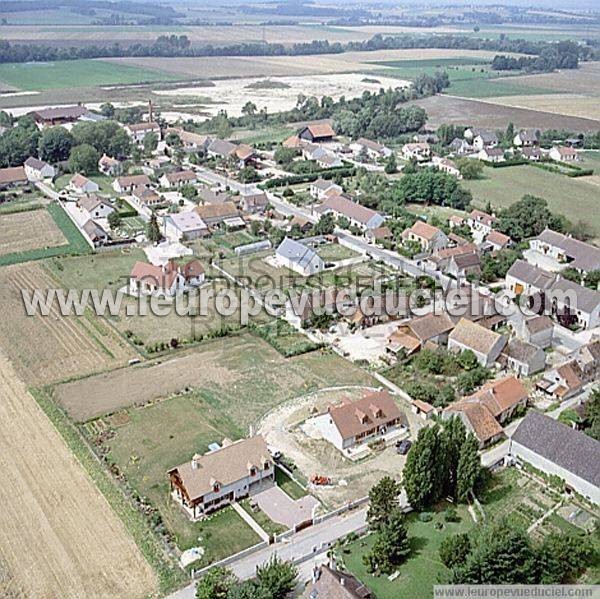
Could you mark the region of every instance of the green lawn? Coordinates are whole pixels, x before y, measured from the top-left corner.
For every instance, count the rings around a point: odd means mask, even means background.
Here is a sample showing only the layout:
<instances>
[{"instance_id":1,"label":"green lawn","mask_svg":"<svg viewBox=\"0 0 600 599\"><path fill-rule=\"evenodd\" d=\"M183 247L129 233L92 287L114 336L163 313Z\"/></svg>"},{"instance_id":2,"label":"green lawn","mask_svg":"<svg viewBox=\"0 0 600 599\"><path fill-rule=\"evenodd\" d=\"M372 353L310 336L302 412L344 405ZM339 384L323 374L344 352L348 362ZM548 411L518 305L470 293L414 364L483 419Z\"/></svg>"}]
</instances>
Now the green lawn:
<instances>
[{"instance_id":1,"label":"green lawn","mask_svg":"<svg viewBox=\"0 0 600 599\"><path fill-rule=\"evenodd\" d=\"M8 63L0 65L0 82L22 90L33 91L81 87L91 87L104 85L127 84L177 80L183 78L161 71L94 60L77 60L42 63Z\"/></svg>"},{"instance_id":2,"label":"green lawn","mask_svg":"<svg viewBox=\"0 0 600 599\"><path fill-rule=\"evenodd\" d=\"M360 254L338 243L334 244L328 244L320 246L316 249L319 256L326 262L333 262L356 257Z\"/></svg>"},{"instance_id":3,"label":"green lawn","mask_svg":"<svg viewBox=\"0 0 600 599\"><path fill-rule=\"evenodd\" d=\"M372 590L378 599L396 599L400 597L415 599L431 599L433 586L438 578L446 569L439 559L439 547L444 539L454 534L465 532L473 528L474 523L464 506L459 506L457 511L461 522L449 523L444 522L443 510L435 514L430 522L421 522L415 513L408 516L408 533L410 538L411 554L407 561L400 567L400 575L392 582L385 576L375 577L368 573L361 557L370 550L375 537L371 536L360 539L350 544L339 552L346 568L360 579L368 587ZM444 524L440 530L435 528L436 523Z\"/></svg>"},{"instance_id":4,"label":"green lawn","mask_svg":"<svg viewBox=\"0 0 600 599\"><path fill-rule=\"evenodd\" d=\"M275 470L275 479L278 486L294 500L300 499L309 494L306 490L288 476L284 471L277 467Z\"/></svg>"},{"instance_id":5,"label":"green lawn","mask_svg":"<svg viewBox=\"0 0 600 599\"><path fill-rule=\"evenodd\" d=\"M270 535L276 535L286 531L286 527L273 521L258 507L254 512L250 506L250 499L245 499L240 502L241 507L250 515L265 532Z\"/></svg>"},{"instance_id":6,"label":"green lawn","mask_svg":"<svg viewBox=\"0 0 600 599\"><path fill-rule=\"evenodd\" d=\"M463 185L472 191L475 204L479 207L484 207L488 201L496 208L507 207L527 194L532 194L546 199L551 210L566 215L573 223L582 220L587 221L593 228L597 236L600 236L600 186L595 185L584 178L572 178L540 169L533 166L526 165L513 167L497 168L484 167L483 179L463 181Z\"/></svg>"}]
</instances>

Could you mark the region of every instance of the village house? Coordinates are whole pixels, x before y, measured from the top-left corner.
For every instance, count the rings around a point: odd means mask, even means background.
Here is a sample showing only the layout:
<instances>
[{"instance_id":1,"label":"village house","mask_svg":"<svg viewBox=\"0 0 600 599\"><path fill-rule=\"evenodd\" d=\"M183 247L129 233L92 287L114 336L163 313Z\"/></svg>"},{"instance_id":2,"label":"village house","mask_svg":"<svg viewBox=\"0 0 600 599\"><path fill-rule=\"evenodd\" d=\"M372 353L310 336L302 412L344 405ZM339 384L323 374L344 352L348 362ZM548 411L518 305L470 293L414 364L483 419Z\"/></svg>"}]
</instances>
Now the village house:
<instances>
[{"instance_id":1,"label":"village house","mask_svg":"<svg viewBox=\"0 0 600 599\"><path fill-rule=\"evenodd\" d=\"M445 233L438 228L418 219L411 227L402 232L402 240L415 242L419 244L423 252L435 252L446 248L448 244L448 238Z\"/></svg>"},{"instance_id":2,"label":"village house","mask_svg":"<svg viewBox=\"0 0 600 599\"><path fill-rule=\"evenodd\" d=\"M235 153L237 146L231 142L226 140L216 139L215 137L207 148L207 152L209 157L225 159L232 157Z\"/></svg>"},{"instance_id":3,"label":"village house","mask_svg":"<svg viewBox=\"0 0 600 599\"><path fill-rule=\"evenodd\" d=\"M481 273L481 267L479 254L476 252L470 252L466 253L462 253L451 257L444 272L459 281L464 280L472 276L479 276Z\"/></svg>"},{"instance_id":4,"label":"village house","mask_svg":"<svg viewBox=\"0 0 600 599\"><path fill-rule=\"evenodd\" d=\"M460 181L463 177L457 165L453 161L447 158L436 156L434 156L432 161L439 171L444 172L455 177Z\"/></svg>"},{"instance_id":5,"label":"village house","mask_svg":"<svg viewBox=\"0 0 600 599\"><path fill-rule=\"evenodd\" d=\"M506 161L503 149L498 147L486 147L478 151L477 156L479 160L494 163L500 163Z\"/></svg>"},{"instance_id":6,"label":"village house","mask_svg":"<svg viewBox=\"0 0 600 599\"><path fill-rule=\"evenodd\" d=\"M530 249L534 252L548 258L552 258L556 264L557 268L561 268L570 267L584 274L600 268L600 248L581 241L564 234L553 231L549 229L545 229L541 234L529 241Z\"/></svg>"},{"instance_id":7,"label":"village house","mask_svg":"<svg viewBox=\"0 0 600 599\"><path fill-rule=\"evenodd\" d=\"M297 227L302 234L308 233L313 227L313 223L309 220L299 215L295 215L290 221L287 230L290 231L296 227Z\"/></svg>"},{"instance_id":8,"label":"village house","mask_svg":"<svg viewBox=\"0 0 600 599\"><path fill-rule=\"evenodd\" d=\"M273 485L275 478L275 466L262 435L232 442L228 439L224 439L221 447L203 454L194 454L191 460L168 471L170 483L171 496L180 504L191 519L196 520L232 503Z\"/></svg>"},{"instance_id":9,"label":"village house","mask_svg":"<svg viewBox=\"0 0 600 599\"><path fill-rule=\"evenodd\" d=\"M540 134L539 130L533 129L523 129L518 132L515 136L513 142L514 145L521 148L539 146L539 142Z\"/></svg>"},{"instance_id":10,"label":"village house","mask_svg":"<svg viewBox=\"0 0 600 599\"><path fill-rule=\"evenodd\" d=\"M512 241L510 237L498 231L493 230L489 233L488 233L484 240L484 245L492 251L494 252L509 248L512 244Z\"/></svg>"},{"instance_id":11,"label":"village house","mask_svg":"<svg viewBox=\"0 0 600 599\"><path fill-rule=\"evenodd\" d=\"M143 174L141 175L120 176L114 180L112 186L115 192L120 193L132 193L136 188L145 187L151 187L151 181L147 175Z\"/></svg>"},{"instance_id":12,"label":"village house","mask_svg":"<svg viewBox=\"0 0 600 599\"><path fill-rule=\"evenodd\" d=\"M297 137L301 140L307 141L311 143L322 143L331 142L335 136L335 132L330 124L326 122L322 123L315 123L305 126L299 130Z\"/></svg>"},{"instance_id":13,"label":"village house","mask_svg":"<svg viewBox=\"0 0 600 599\"><path fill-rule=\"evenodd\" d=\"M378 228L384 224L384 216L373 210L341 196L329 196L327 200L320 206L314 209L314 213L319 216L330 213L335 215L337 218L344 217L348 220L351 226L353 225L363 230Z\"/></svg>"},{"instance_id":14,"label":"village house","mask_svg":"<svg viewBox=\"0 0 600 599\"><path fill-rule=\"evenodd\" d=\"M578 365L581 371L583 381L587 383L600 380L600 338L596 338L588 343L580 347L572 353L572 357Z\"/></svg>"},{"instance_id":15,"label":"village house","mask_svg":"<svg viewBox=\"0 0 600 599\"><path fill-rule=\"evenodd\" d=\"M142 262L136 262L130 274L129 281L129 294L134 295L155 295L165 297L172 297L191 286L197 286L204 282L204 269L199 261L194 260L182 267L178 265L171 259L164 266L158 266Z\"/></svg>"},{"instance_id":16,"label":"village house","mask_svg":"<svg viewBox=\"0 0 600 599\"><path fill-rule=\"evenodd\" d=\"M516 296L523 294L530 296L538 295L542 294L551 287L555 279L555 275L534 266L523 260L517 259L512 265L507 272L505 279L506 284L506 288Z\"/></svg>"},{"instance_id":17,"label":"village house","mask_svg":"<svg viewBox=\"0 0 600 599\"><path fill-rule=\"evenodd\" d=\"M24 164L25 173L29 181L40 181L54 177L56 172L54 167L46 162L33 157L29 157Z\"/></svg>"},{"instance_id":18,"label":"village house","mask_svg":"<svg viewBox=\"0 0 600 599\"><path fill-rule=\"evenodd\" d=\"M429 144L425 142L424 143L420 143L408 143L403 146L401 150L403 158L406 160L415 160L418 162L425 162L431 159L431 148Z\"/></svg>"},{"instance_id":19,"label":"village house","mask_svg":"<svg viewBox=\"0 0 600 599\"><path fill-rule=\"evenodd\" d=\"M448 220L449 225L450 229L461 227L465 224L465 219L462 217L458 215L451 215Z\"/></svg>"},{"instance_id":20,"label":"village house","mask_svg":"<svg viewBox=\"0 0 600 599\"><path fill-rule=\"evenodd\" d=\"M147 207L149 208L161 205L164 201L162 197L154 189L142 187L137 187L132 191L131 197L134 203L141 207Z\"/></svg>"},{"instance_id":21,"label":"village house","mask_svg":"<svg viewBox=\"0 0 600 599\"><path fill-rule=\"evenodd\" d=\"M459 138L454 138L448 147L451 152L459 156L463 156L469 154L473 152L473 147L467 140Z\"/></svg>"},{"instance_id":22,"label":"village house","mask_svg":"<svg viewBox=\"0 0 600 599\"><path fill-rule=\"evenodd\" d=\"M329 193L342 194L344 189L339 185L335 183L331 180L327 180L320 178L310 184L309 191L311 196L316 199L321 200L325 199Z\"/></svg>"},{"instance_id":23,"label":"village house","mask_svg":"<svg viewBox=\"0 0 600 599\"><path fill-rule=\"evenodd\" d=\"M538 372L542 371L545 367L546 355L543 349L537 346L518 339L513 339L508 342L499 359L500 364L506 369L514 372L517 377L528 377Z\"/></svg>"},{"instance_id":24,"label":"village house","mask_svg":"<svg viewBox=\"0 0 600 599\"><path fill-rule=\"evenodd\" d=\"M168 127L166 130L166 138L169 134L173 134L177 135L182 143L182 146L185 152L205 152L212 141L212 138L208 136L186 131L182 128Z\"/></svg>"},{"instance_id":25,"label":"village house","mask_svg":"<svg viewBox=\"0 0 600 599\"><path fill-rule=\"evenodd\" d=\"M525 147L521 148L521 156L527 160L536 162L542 160L542 152L539 147L535 146L536 147Z\"/></svg>"},{"instance_id":26,"label":"village house","mask_svg":"<svg viewBox=\"0 0 600 599\"><path fill-rule=\"evenodd\" d=\"M585 433L576 430L546 415L532 411L527 414L510 438L507 459L529 464L549 476L562 478L566 492L576 492L596 505L600 503L600 443Z\"/></svg>"},{"instance_id":27,"label":"village house","mask_svg":"<svg viewBox=\"0 0 600 599\"><path fill-rule=\"evenodd\" d=\"M90 115L90 111L84 106L80 105L74 106L67 106L52 108L47 108L33 111L29 113L40 127L48 127L76 122L82 118Z\"/></svg>"},{"instance_id":28,"label":"village house","mask_svg":"<svg viewBox=\"0 0 600 599\"><path fill-rule=\"evenodd\" d=\"M237 144L234 154L237 159L238 163L237 164L238 168L243 168L254 162L257 156L255 149L248 145L243 143L238 145Z\"/></svg>"},{"instance_id":29,"label":"village house","mask_svg":"<svg viewBox=\"0 0 600 599\"><path fill-rule=\"evenodd\" d=\"M306 160L313 160L323 169L333 168L343 166L343 161L338 155L324 147L312 144L307 144L303 147L302 154Z\"/></svg>"},{"instance_id":30,"label":"village house","mask_svg":"<svg viewBox=\"0 0 600 599\"><path fill-rule=\"evenodd\" d=\"M204 237L209 235L208 227L196 212L192 211L168 214L163 217L164 236L177 241L186 240L192 240Z\"/></svg>"},{"instance_id":31,"label":"village house","mask_svg":"<svg viewBox=\"0 0 600 599\"><path fill-rule=\"evenodd\" d=\"M574 323L584 328L592 328L600 326L600 292L588 288L566 279L559 277L546 292L547 303L551 306L552 314L568 314L574 318Z\"/></svg>"},{"instance_id":32,"label":"village house","mask_svg":"<svg viewBox=\"0 0 600 599\"><path fill-rule=\"evenodd\" d=\"M348 573L340 571L339 569L324 564L319 566L314 566L311 580L301 596L301 599L376 599L371 591L354 576Z\"/></svg>"},{"instance_id":33,"label":"village house","mask_svg":"<svg viewBox=\"0 0 600 599\"><path fill-rule=\"evenodd\" d=\"M16 167L11 167L0 169L0 190L8 189L14 187L26 185L29 183L25 170L23 166Z\"/></svg>"},{"instance_id":34,"label":"village house","mask_svg":"<svg viewBox=\"0 0 600 599\"><path fill-rule=\"evenodd\" d=\"M499 142L497 135L494 132L486 130L478 130L474 136L472 140L473 146L475 151L480 151L486 149L495 149Z\"/></svg>"},{"instance_id":35,"label":"village house","mask_svg":"<svg viewBox=\"0 0 600 599\"><path fill-rule=\"evenodd\" d=\"M100 188L98 184L84 176L78 173L69 180L68 189L76 193L82 194L86 194L98 192Z\"/></svg>"},{"instance_id":36,"label":"village house","mask_svg":"<svg viewBox=\"0 0 600 599\"><path fill-rule=\"evenodd\" d=\"M558 162L575 162L580 160L579 154L574 148L570 147L559 147L555 146L550 150L549 155L550 158Z\"/></svg>"},{"instance_id":37,"label":"village house","mask_svg":"<svg viewBox=\"0 0 600 599\"><path fill-rule=\"evenodd\" d=\"M473 244L468 242L464 244L446 248L436 251L426 258L426 264L427 266L436 270L446 271L452 258L454 257L472 254L477 252L477 247Z\"/></svg>"},{"instance_id":38,"label":"village house","mask_svg":"<svg viewBox=\"0 0 600 599\"><path fill-rule=\"evenodd\" d=\"M76 206L81 210L88 214L91 219L106 218L115 211L115 209L108 200L105 199L94 194L89 194L77 200Z\"/></svg>"},{"instance_id":39,"label":"village house","mask_svg":"<svg viewBox=\"0 0 600 599\"><path fill-rule=\"evenodd\" d=\"M536 388L546 394L555 400L562 401L580 393L584 385L583 374L576 360L573 359L547 371L543 374L542 379L537 382Z\"/></svg>"},{"instance_id":40,"label":"village house","mask_svg":"<svg viewBox=\"0 0 600 599\"><path fill-rule=\"evenodd\" d=\"M98 168L100 172L108 176L117 176L121 174L122 168L121 162L118 160L109 156L105 152L99 160L98 164Z\"/></svg>"},{"instance_id":41,"label":"village house","mask_svg":"<svg viewBox=\"0 0 600 599\"><path fill-rule=\"evenodd\" d=\"M376 438L381 437L405 425L406 420L392 396L386 391L370 392L361 399L355 401L345 400L339 405L328 407L326 412L315 417L312 421L322 436L340 451L348 450L360 444L368 443Z\"/></svg>"},{"instance_id":42,"label":"village house","mask_svg":"<svg viewBox=\"0 0 600 599\"><path fill-rule=\"evenodd\" d=\"M298 137L298 135L292 135L284 140L281 145L285 148L298 150L302 148L304 144L309 142L303 140Z\"/></svg>"},{"instance_id":43,"label":"village house","mask_svg":"<svg viewBox=\"0 0 600 599\"><path fill-rule=\"evenodd\" d=\"M507 377L502 379L490 382L475 393L448 406L442 412L442 418L446 419L457 416L462 420L466 428L478 438L480 449L495 442L504 436L502 424L508 420L518 408L526 408L528 400L527 391L522 383L514 377Z\"/></svg>"},{"instance_id":44,"label":"village house","mask_svg":"<svg viewBox=\"0 0 600 599\"><path fill-rule=\"evenodd\" d=\"M160 141L161 132L160 125L155 122L143 122L141 123L124 125L125 130L136 144L142 144L146 136L151 133L156 134Z\"/></svg>"},{"instance_id":45,"label":"village house","mask_svg":"<svg viewBox=\"0 0 600 599\"><path fill-rule=\"evenodd\" d=\"M239 213L237 208L233 202L229 201L226 201L221 203L207 204L198 206L194 209L208 227L214 227L230 219L239 218Z\"/></svg>"},{"instance_id":46,"label":"village house","mask_svg":"<svg viewBox=\"0 0 600 599\"><path fill-rule=\"evenodd\" d=\"M251 214L256 214L264 212L269 202L266 193L263 191L255 190L257 191L247 191L249 192L242 191L240 195L240 207L243 212Z\"/></svg>"},{"instance_id":47,"label":"village house","mask_svg":"<svg viewBox=\"0 0 600 599\"><path fill-rule=\"evenodd\" d=\"M164 174L159 180L160 187L167 189L180 188L187 184L194 184L197 180L197 176L195 172L191 170L184 170L180 171L170 172Z\"/></svg>"},{"instance_id":48,"label":"village house","mask_svg":"<svg viewBox=\"0 0 600 599\"><path fill-rule=\"evenodd\" d=\"M474 234L478 234L482 238L492 232L496 219L495 215L490 215L480 210L473 209L467 218L466 223Z\"/></svg>"},{"instance_id":49,"label":"village house","mask_svg":"<svg viewBox=\"0 0 600 599\"><path fill-rule=\"evenodd\" d=\"M546 315L541 315L528 318L523 321L522 329L520 335L525 342L535 345L543 349L551 347L553 338L554 324L552 320Z\"/></svg>"},{"instance_id":50,"label":"village house","mask_svg":"<svg viewBox=\"0 0 600 599\"><path fill-rule=\"evenodd\" d=\"M486 328L480 324L469 320L465 318L461 318L454 329L449 335L448 340L448 349L455 352L461 352L467 350L472 350L481 366L488 368L492 367L496 362L506 343L506 338L502 335Z\"/></svg>"},{"instance_id":51,"label":"village house","mask_svg":"<svg viewBox=\"0 0 600 599\"><path fill-rule=\"evenodd\" d=\"M303 276L309 276L321 272L324 268L324 262L314 250L291 238L285 237L276 250L276 258L281 265Z\"/></svg>"},{"instance_id":52,"label":"village house","mask_svg":"<svg viewBox=\"0 0 600 599\"><path fill-rule=\"evenodd\" d=\"M427 344L433 347L443 346L447 344L449 335L455 325L448 315L444 313L437 315L433 313L414 318L400 325L387 339L386 352L391 355L396 356L401 352L405 355L410 355L420 350Z\"/></svg>"},{"instance_id":53,"label":"village house","mask_svg":"<svg viewBox=\"0 0 600 599\"><path fill-rule=\"evenodd\" d=\"M109 238L108 234L103 228L100 224L89 218L84 224L82 228L85 234L91 241L95 247L104 245L108 242Z\"/></svg>"},{"instance_id":54,"label":"village house","mask_svg":"<svg viewBox=\"0 0 600 599\"><path fill-rule=\"evenodd\" d=\"M362 153L366 153L367 157L372 160L389 157L392 153L391 149L377 142L364 138L359 138L349 146L355 156L358 157Z\"/></svg>"},{"instance_id":55,"label":"village house","mask_svg":"<svg viewBox=\"0 0 600 599\"><path fill-rule=\"evenodd\" d=\"M390 228L386 226L382 226L374 229L368 229L365 234L365 238L367 239L369 243L380 243L380 242L393 240L394 236Z\"/></svg>"}]
</instances>

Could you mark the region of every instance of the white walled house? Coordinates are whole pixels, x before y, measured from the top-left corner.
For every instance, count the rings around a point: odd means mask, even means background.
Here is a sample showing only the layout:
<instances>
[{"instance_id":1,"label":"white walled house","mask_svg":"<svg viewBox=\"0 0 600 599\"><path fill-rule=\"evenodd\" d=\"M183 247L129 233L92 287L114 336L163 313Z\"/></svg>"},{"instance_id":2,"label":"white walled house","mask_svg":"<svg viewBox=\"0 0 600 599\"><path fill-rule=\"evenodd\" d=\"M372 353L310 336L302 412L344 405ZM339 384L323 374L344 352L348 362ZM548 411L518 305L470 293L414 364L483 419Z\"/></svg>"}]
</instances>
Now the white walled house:
<instances>
[{"instance_id":1,"label":"white walled house","mask_svg":"<svg viewBox=\"0 0 600 599\"><path fill-rule=\"evenodd\" d=\"M160 141L161 128L157 122L144 122L135 124L125 125L125 129L135 143L142 144L146 136L151 133L155 133Z\"/></svg>"},{"instance_id":2,"label":"white walled house","mask_svg":"<svg viewBox=\"0 0 600 599\"><path fill-rule=\"evenodd\" d=\"M431 148L429 144L425 142L406 143L402 148L402 156L405 160L409 160L413 159L419 162L425 162L431 159Z\"/></svg>"},{"instance_id":3,"label":"white walled house","mask_svg":"<svg viewBox=\"0 0 600 599\"><path fill-rule=\"evenodd\" d=\"M225 438L220 448L203 454L194 454L191 460L168 471L171 493L174 500L178 502L192 520L200 518L260 490L273 486L275 478L274 464L262 435L233 442Z\"/></svg>"},{"instance_id":4,"label":"white walled house","mask_svg":"<svg viewBox=\"0 0 600 599\"><path fill-rule=\"evenodd\" d=\"M358 203L340 196L332 195L320 206L313 211L318 216L330 213L334 214L337 218L344 217L353 225L363 230L374 229L381 227L385 221L384 217L377 212Z\"/></svg>"},{"instance_id":5,"label":"white walled house","mask_svg":"<svg viewBox=\"0 0 600 599\"><path fill-rule=\"evenodd\" d=\"M516 429L509 441L508 459L521 463L526 463L550 476L556 476L563 480L566 492L574 491L596 505L600 505L600 443L591 437L543 414L530 411Z\"/></svg>"},{"instance_id":6,"label":"white walled house","mask_svg":"<svg viewBox=\"0 0 600 599\"><path fill-rule=\"evenodd\" d=\"M115 211L115 208L111 205L109 201L94 194L91 194L79 199L76 204L79 209L85 211L91 219L106 218Z\"/></svg>"},{"instance_id":7,"label":"white walled house","mask_svg":"<svg viewBox=\"0 0 600 599\"><path fill-rule=\"evenodd\" d=\"M68 188L72 191L76 193L83 194L88 193L95 193L99 191L99 187L97 183L80 174L76 174L69 180Z\"/></svg>"},{"instance_id":8,"label":"white walled house","mask_svg":"<svg viewBox=\"0 0 600 599\"><path fill-rule=\"evenodd\" d=\"M33 157L29 157L24 164L25 173L29 181L41 181L45 179L52 178L55 176L55 170L53 166L43 161Z\"/></svg>"},{"instance_id":9,"label":"white walled house","mask_svg":"<svg viewBox=\"0 0 600 599\"><path fill-rule=\"evenodd\" d=\"M314 250L290 238L286 237L277 248L276 255L278 262L283 266L303 276L309 276L315 274L324 270L324 262Z\"/></svg>"},{"instance_id":10,"label":"white walled house","mask_svg":"<svg viewBox=\"0 0 600 599\"><path fill-rule=\"evenodd\" d=\"M187 184L194 184L197 180L197 176L195 172L190 170L181 171L166 173L160 177L159 181L160 187L168 189L179 188Z\"/></svg>"},{"instance_id":11,"label":"white walled house","mask_svg":"<svg viewBox=\"0 0 600 599\"><path fill-rule=\"evenodd\" d=\"M320 178L310 184L310 195L314 198L322 200L328 197L328 195L332 193L339 194L343 193L343 188L332 181Z\"/></svg>"},{"instance_id":12,"label":"white walled house","mask_svg":"<svg viewBox=\"0 0 600 599\"><path fill-rule=\"evenodd\" d=\"M456 352L461 352L467 350L472 350L481 366L488 368L492 367L500 355L506 343L506 338L502 335L464 318L461 319L453 330L449 335L448 340L448 350Z\"/></svg>"},{"instance_id":13,"label":"white walled house","mask_svg":"<svg viewBox=\"0 0 600 599\"><path fill-rule=\"evenodd\" d=\"M189 211L170 214L165 215L163 222L164 233L165 237L179 241L183 238L190 240L201 238L209 235L208 227L195 211Z\"/></svg>"}]
</instances>

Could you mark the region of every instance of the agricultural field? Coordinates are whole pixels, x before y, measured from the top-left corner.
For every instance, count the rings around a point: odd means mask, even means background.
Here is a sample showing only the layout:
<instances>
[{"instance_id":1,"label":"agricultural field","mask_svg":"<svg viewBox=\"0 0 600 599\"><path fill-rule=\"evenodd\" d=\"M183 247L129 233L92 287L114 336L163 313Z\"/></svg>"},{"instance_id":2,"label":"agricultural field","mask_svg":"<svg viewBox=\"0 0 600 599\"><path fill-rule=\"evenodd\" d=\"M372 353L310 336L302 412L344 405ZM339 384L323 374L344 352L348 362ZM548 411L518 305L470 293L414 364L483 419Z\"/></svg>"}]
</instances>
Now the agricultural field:
<instances>
[{"instance_id":1,"label":"agricultural field","mask_svg":"<svg viewBox=\"0 0 600 599\"><path fill-rule=\"evenodd\" d=\"M243 431L266 411L284 400L324 386L367 382L371 380L370 376L357 367L352 367L336 354L318 351L286 359L263 340L247 332L221 339L206 341L198 347L178 354L172 358L166 357L149 364L135 366L61 384L55 388L54 397L69 413L74 420L83 421L133 406L151 402L195 389L211 405L216 405ZM115 393L115 389L122 389L123 393Z\"/></svg>"},{"instance_id":2,"label":"agricultural field","mask_svg":"<svg viewBox=\"0 0 600 599\"><path fill-rule=\"evenodd\" d=\"M6 457L2 466L6 479L0 488L0 500L3 506L0 516L0 564L6 564L14 580L13 590L22 590L22 597L94 597L122 595L139 598L152 595L157 591L157 583L152 571L119 519L66 446L62 438L36 402L4 355L0 353L0 423L3 433L0 437L0 454ZM18 334L10 337L13 343L18 342ZM34 338L39 344L43 335Z\"/></svg>"},{"instance_id":3,"label":"agricultural field","mask_svg":"<svg viewBox=\"0 0 600 599\"><path fill-rule=\"evenodd\" d=\"M447 95L438 95L418 100L414 103L426 109L428 116L428 127L434 129L445 123L452 124L462 124L469 123L473 126L491 129L499 128L504 130L510 121L518 128L560 129L565 129L571 131L582 131L597 130L600 126L600 121L589 118L584 118L540 110L512 107L486 99L479 100Z\"/></svg>"},{"instance_id":4,"label":"agricultural field","mask_svg":"<svg viewBox=\"0 0 600 599\"><path fill-rule=\"evenodd\" d=\"M590 224L597 236L600 236L600 189L587 181L587 177L575 178L549 172L533 166L526 165L506 168L484 168L483 179L467 181L463 184L472 191L475 204L479 207L484 207L488 201L496 208L509 206L526 194L532 194L546 199L551 210L565 215L573 222L584 220Z\"/></svg>"},{"instance_id":5,"label":"agricultural field","mask_svg":"<svg viewBox=\"0 0 600 599\"><path fill-rule=\"evenodd\" d=\"M52 203L35 210L0 214L0 230L5 240L0 242L0 266L14 264L56 256L62 256L72 254L87 254L92 250L87 242L61 206L56 203Z\"/></svg>"},{"instance_id":6,"label":"agricultural field","mask_svg":"<svg viewBox=\"0 0 600 599\"><path fill-rule=\"evenodd\" d=\"M77 60L79 61L15 64L0 64L0 87L29 91L40 91L64 88L73 88L75 81L79 87L124 84L134 84L176 80L181 78L163 71L147 68L111 64L97 60Z\"/></svg>"},{"instance_id":7,"label":"agricultural field","mask_svg":"<svg viewBox=\"0 0 600 599\"><path fill-rule=\"evenodd\" d=\"M36 249L55 247L68 244L67 240L48 212L42 209L25 212L0 215L0 256Z\"/></svg>"},{"instance_id":8,"label":"agricultural field","mask_svg":"<svg viewBox=\"0 0 600 599\"><path fill-rule=\"evenodd\" d=\"M45 317L37 313L34 317L26 315L20 290L31 293L35 290L45 291L59 286L49 273L40 263L28 263L0 268L0 302L11 318L0 319L0 347L14 363L17 370L31 385L42 385L73 377L99 372L126 364L129 359L137 355L134 349L108 326L88 311L81 317L74 316L62 317L54 302L49 316Z\"/></svg>"}]
</instances>

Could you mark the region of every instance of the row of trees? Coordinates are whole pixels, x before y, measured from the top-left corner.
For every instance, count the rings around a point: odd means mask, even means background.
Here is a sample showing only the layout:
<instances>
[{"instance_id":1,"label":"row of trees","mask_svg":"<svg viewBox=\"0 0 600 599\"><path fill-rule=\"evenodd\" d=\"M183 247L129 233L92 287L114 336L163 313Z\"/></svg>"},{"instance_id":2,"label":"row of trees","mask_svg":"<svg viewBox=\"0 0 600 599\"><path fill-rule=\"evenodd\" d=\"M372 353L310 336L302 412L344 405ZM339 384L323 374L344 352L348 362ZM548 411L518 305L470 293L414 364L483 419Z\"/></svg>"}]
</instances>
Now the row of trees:
<instances>
[{"instance_id":1,"label":"row of trees","mask_svg":"<svg viewBox=\"0 0 600 599\"><path fill-rule=\"evenodd\" d=\"M568 41L559 43L508 38L496 39L486 39L456 35L422 35L386 36L378 34L366 41L355 41L344 44L337 42L331 43L326 39L288 45L277 43L263 43L259 42L239 43L227 46L214 46L210 44L194 47L186 35L159 36L152 44L135 43L125 46L116 43L99 46L94 45L82 46L58 47L35 44L12 44L6 41L0 42L0 62L56 61L87 58L141 56L187 57L209 56L272 56L295 55L334 54L352 51L370 51L386 49L405 49L422 48L484 50L505 53L518 53L544 57L545 62L553 60L556 54L570 58L561 60L563 64L570 65L573 50L578 60L589 60L597 58L600 52L593 44L578 45Z\"/></svg>"},{"instance_id":2,"label":"row of trees","mask_svg":"<svg viewBox=\"0 0 600 599\"><path fill-rule=\"evenodd\" d=\"M464 533L445 538L440 547L440 560L451 570L444 583L451 584L561 584L569 582L587 566L594 562L597 557L591 543L585 538L566 533L551 533L545 537L541 543L534 544L528 534L523 530L511 524L506 519L502 521L482 526L473 534Z\"/></svg>"},{"instance_id":3,"label":"row of trees","mask_svg":"<svg viewBox=\"0 0 600 599\"><path fill-rule=\"evenodd\" d=\"M558 69L574 69L578 68L580 55L578 43L567 40L543 48L537 57L513 57L505 55L496 55L492 62L492 69L501 71L512 70L541 71L549 72Z\"/></svg>"},{"instance_id":4,"label":"row of trees","mask_svg":"<svg viewBox=\"0 0 600 599\"><path fill-rule=\"evenodd\" d=\"M293 564L280 560L276 555L264 565L257 567L255 579L241 582L229 569L222 567L217 567L210 570L206 575L201 578L196 587L196 599L283 599L288 596L295 587L297 578L297 569Z\"/></svg>"}]
</instances>

